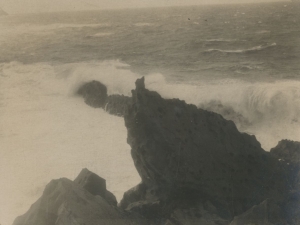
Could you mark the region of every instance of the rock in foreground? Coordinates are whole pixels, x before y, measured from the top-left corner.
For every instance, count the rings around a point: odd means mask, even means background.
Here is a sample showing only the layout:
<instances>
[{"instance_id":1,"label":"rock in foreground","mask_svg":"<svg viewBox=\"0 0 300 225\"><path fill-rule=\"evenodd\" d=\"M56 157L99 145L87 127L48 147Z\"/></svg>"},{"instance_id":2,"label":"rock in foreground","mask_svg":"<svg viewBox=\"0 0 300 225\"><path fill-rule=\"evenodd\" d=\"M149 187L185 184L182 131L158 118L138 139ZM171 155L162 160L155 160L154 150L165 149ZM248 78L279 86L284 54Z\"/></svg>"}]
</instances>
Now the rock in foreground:
<instances>
[{"instance_id":1,"label":"rock in foreground","mask_svg":"<svg viewBox=\"0 0 300 225\"><path fill-rule=\"evenodd\" d=\"M183 101L176 99L163 99L157 92L149 91L145 87L143 78L136 81L136 90L132 91L133 101L124 120L128 131L128 142L131 146L131 152L135 166L142 179L141 188L125 193L121 207L137 211L146 217L151 211L158 211L161 217L169 217L175 209L187 206L191 207L196 206L201 202L210 201L216 209L218 215L225 219L231 219L249 209L254 205L259 204L268 198L284 199L287 192L287 185L285 181L285 173L279 167L278 160L271 157L269 152L264 151L254 136L239 132L233 122L224 119L221 115L197 108L196 106L187 104ZM157 201L156 208L152 205ZM143 207L138 207L143 201ZM147 209L147 204L152 207Z\"/></svg>"},{"instance_id":2,"label":"rock in foreground","mask_svg":"<svg viewBox=\"0 0 300 225\"><path fill-rule=\"evenodd\" d=\"M110 225L134 225L145 224L140 218L133 218L123 212L113 205L102 196L103 191L107 191L99 184L103 183L103 179L92 173L86 170L84 170L74 182L65 178L51 181L46 187L41 198L35 203L31 207L27 213L19 217L14 221L13 225L81 225L85 224L88 225L97 225L101 224ZM77 183L83 178L86 180L79 184ZM98 195L97 187L99 187L99 193L102 195ZM91 189L93 193L87 191Z\"/></svg>"}]
</instances>

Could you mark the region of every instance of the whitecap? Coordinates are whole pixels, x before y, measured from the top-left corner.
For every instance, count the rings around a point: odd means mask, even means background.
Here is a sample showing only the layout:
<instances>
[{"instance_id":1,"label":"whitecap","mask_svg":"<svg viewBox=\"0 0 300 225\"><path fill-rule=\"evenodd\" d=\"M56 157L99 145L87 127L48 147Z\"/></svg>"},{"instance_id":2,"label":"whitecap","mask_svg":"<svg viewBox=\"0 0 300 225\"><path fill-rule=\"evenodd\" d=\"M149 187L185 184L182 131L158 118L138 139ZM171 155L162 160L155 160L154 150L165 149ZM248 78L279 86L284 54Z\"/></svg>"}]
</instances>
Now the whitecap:
<instances>
[{"instance_id":1,"label":"whitecap","mask_svg":"<svg viewBox=\"0 0 300 225\"><path fill-rule=\"evenodd\" d=\"M267 45L263 45L257 46L247 49L228 50L216 49L209 49L204 52L214 52L231 53L243 53L256 51L260 51L270 47L273 47L277 45L276 43L274 43Z\"/></svg>"}]
</instances>

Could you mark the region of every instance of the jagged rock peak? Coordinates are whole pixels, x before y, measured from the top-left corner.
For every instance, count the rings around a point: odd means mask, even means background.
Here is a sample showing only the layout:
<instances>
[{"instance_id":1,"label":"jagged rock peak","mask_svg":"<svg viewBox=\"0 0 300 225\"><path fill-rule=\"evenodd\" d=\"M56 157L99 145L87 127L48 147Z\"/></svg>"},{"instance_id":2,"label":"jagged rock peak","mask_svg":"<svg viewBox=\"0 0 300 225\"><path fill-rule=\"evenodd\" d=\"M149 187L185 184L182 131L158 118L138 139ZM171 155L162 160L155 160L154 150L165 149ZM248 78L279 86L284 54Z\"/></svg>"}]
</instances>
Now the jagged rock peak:
<instances>
[{"instance_id":1,"label":"jagged rock peak","mask_svg":"<svg viewBox=\"0 0 300 225\"><path fill-rule=\"evenodd\" d=\"M102 178L101 177L85 168L84 168L77 177L74 181L76 183L94 195L99 195L103 197L105 197L106 187L106 180Z\"/></svg>"},{"instance_id":2,"label":"jagged rock peak","mask_svg":"<svg viewBox=\"0 0 300 225\"><path fill-rule=\"evenodd\" d=\"M136 89L145 89L145 78L143 77L138 79L137 79L135 83L136 87Z\"/></svg>"}]
</instances>

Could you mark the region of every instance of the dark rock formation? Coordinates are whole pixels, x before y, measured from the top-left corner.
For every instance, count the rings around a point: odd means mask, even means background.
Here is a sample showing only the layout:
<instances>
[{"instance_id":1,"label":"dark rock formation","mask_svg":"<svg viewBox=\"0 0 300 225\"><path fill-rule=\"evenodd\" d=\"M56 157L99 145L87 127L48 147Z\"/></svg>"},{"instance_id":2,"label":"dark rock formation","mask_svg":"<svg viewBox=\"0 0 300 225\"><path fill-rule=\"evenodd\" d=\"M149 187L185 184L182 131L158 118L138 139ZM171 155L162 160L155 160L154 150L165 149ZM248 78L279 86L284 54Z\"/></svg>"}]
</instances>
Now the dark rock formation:
<instances>
[{"instance_id":1,"label":"dark rock formation","mask_svg":"<svg viewBox=\"0 0 300 225\"><path fill-rule=\"evenodd\" d=\"M273 156L288 163L292 163L296 164L300 163L300 142L293 141L289 140L281 140L276 147L272 148L270 151Z\"/></svg>"},{"instance_id":2,"label":"dark rock formation","mask_svg":"<svg viewBox=\"0 0 300 225\"><path fill-rule=\"evenodd\" d=\"M83 169L74 181L76 183L94 195L99 195L104 198L105 198L106 192L106 183L105 179L102 178L85 168L86 169Z\"/></svg>"},{"instance_id":3,"label":"dark rock formation","mask_svg":"<svg viewBox=\"0 0 300 225\"><path fill-rule=\"evenodd\" d=\"M82 187L92 194L101 196L104 199L109 203L113 205L117 206L117 202L116 198L112 193L107 190L106 189L106 180L100 177L96 174L92 172L85 168L81 172L78 176L74 181L74 182Z\"/></svg>"},{"instance_id":4,"label":"dark rock formation","mask_svg":"<svg viewBox=\"0 0 300 225\"><path fill-rule=\"evenodd\" d=\"M217 215L213 213L206 210L202 204L199 204L199 206L193 208L183 209L178 209L174 210L166 225L176 225L180 224L185 225L197 225L201 224L206 225L228 225L229 223L230 222L221 218Z\"/></svg>"},{"instance_id":5,"label":"dark rock formation","mask_svg":"<svg viewBox=\"0 0 300 225\"><path fill-rule=\"evenodd\" d=\"M300 142L298 142L287 140L283 140L278 143L278 145L270 150L271 155L279 161L280 161L280 165L284 170L288 172L286 179L287 184L292 188L289 189L296 190L300 190Z\"/></svg>"},{"instance_id":6,"label":"dark rock formation","mask_svg":"<svg viewBox=\"0 0 300 225\"><path fill-rule=\"evenodd\" d=\"M77 91L77 95L78 94L84 97L85 103L92 107L97 108L99 108L104 107L107 96L107 89L105 85L98 81L94 81L96 80L83 84Z\"/></svg>"},{"instance_id":7,"label":"dark rock formation","mask_svg":"<svg viewBox=\"0 0 300 225\"><path fill-rule=\"evenodd\" d=\"M84 99L85 103L90 106L96 108L102 108L110 114L123 117L125 115L128 105L132 103L132 99L133 98L122 95L112 95L108 96L107 93L107 87L103 84L101 82L97 81L93 80L95 81L88 82L79 87L79 88L76 93L76 94L81 95Z\"/></svg>"},{"instance_id":8,"label":"dark rock formation","mask_svg":"<svg viewBox=\"0 0 300 225\"><path fill-rule=\"evenodd\" d=\"M79 176L74 182L65 178L51 181L46 187L41 198L35 203L31 207L27 213L19 217L14 221L13 225L69 225L73 224L80 225L97 225L101 224L110 225L146 225L145 220L138 216L131 216L110 204L105 198L101 196L106 189L103 185L103 179L92 173L84 169ZM92 190L91 194L88 190ZM81 183L80 180L84 180ZM98 193L97 189L100 190Z\"/></svg>"},{"instance_id":9,"label":"dark rock formation","mask_svg":"<svg viewBox=\"0 0 300 225\"><path fill-rule=\"evenodd\" d=\"M127 111L128 106L132 103L132 99L133 98L122 95L111 95L106 99L105 110L105 111L109 113L110 114L123 117Z\"/></svg>"},{"instance_id":10,"label":"dark rock formation","mask_svg":"<svg viewBox=\"0 0 300 225\"><path fill-rule=\"evenodd\" d=\"M288 196L285 200L283 204L283 209L285 217L290 224L300 224L300 142L293 141L289 140L281 140L276 147L272 148L270 152L273 157L277 159L280 163L281 168L287 172L286 178L286 182L290 188L290 192Z\"/></svg>"},{"instance_id":11,"label":"dark rock formation","mask_svg":"<svg viewBox=\"0 0 300 225\"><path fill-rule=\"evenodd\" d=\"M238 131L234 123L224 119L221 115L197 108L196 106L187 104L183 101L176 99L165 100L158 93L145 89L144 80L139 78L136 83L136 90L132 91L133 101L125 118L125 124L128 130L128 142L132 148L131 152L136 168L142 179L143 187L126 194L121 204L123 208L131 208L130 204L135 204L137 195L143 203L143 209L146 203L152 205L156 202L160 202L157 206L161 215L167 217L171 215L174 210L185 205L193 206L201 202L209 201L216 206L219 215L225 219L230 219L244 212L253 206L271 197L281 199L285 197L288 188L285 182L285 174L279 167L279 162L262 149L255 137Z\"/></svg>"},{"instance_id":12,"label":"dark rock formation","mask_svg":"<svg viewBox=\"0 0 300 225\"><path fill-rule=\"evenodd\" d=\"M234 220L229 224L232 225L245 225L249 224L268 225L278 225L285 224L285 222L282 211L278 204L274 201L269 199L264 201L260 204L254 206L246 212L234 218Z\"/></svg>"},{"instance_id":13,"label":"dark rock formation","mask_svg":"<svg viewBox=\"0 0 300 225\"><path fill-rule=\"evenodd\" d=\"M213 101L208 102L204 104L200 104L199 108L200 108L217 113L222 115L225 119L230 120L232 120L236 125L241 126L238 128L245 129L247 126L248 128L251 124L250 121L241 114L237 112L230 106L223 105L221 101L211 100Z\"/></svg>"}]
</instances>

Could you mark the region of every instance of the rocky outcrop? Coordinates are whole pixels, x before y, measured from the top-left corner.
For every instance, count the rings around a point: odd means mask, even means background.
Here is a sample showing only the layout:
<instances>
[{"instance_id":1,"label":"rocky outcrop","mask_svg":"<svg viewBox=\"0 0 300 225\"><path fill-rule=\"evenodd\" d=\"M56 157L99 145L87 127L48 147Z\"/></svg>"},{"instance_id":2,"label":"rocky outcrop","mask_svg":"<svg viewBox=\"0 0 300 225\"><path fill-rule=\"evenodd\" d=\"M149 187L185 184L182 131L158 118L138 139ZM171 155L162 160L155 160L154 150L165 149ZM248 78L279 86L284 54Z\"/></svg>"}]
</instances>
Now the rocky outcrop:
<instances>
[{"instance_id":1,"label":"rocky outcrop","mask_svg":"<svg viewBox=\"0 0 300 225\"><path fill-rule=\"evenodd\" d=\"M100 177L96 174L92 172L85 168L81 172L73 182L77 184L86 190L90 193L94 195L99 195L109 203L115 206L117 206L117 201L115 196L110 192L106 189L106 180Z\"/></svg>"},{"instance_id":2,"label":"rocky outcrop","mask_svg":"<svg viewBox=\"0 0 300 225\"><path fill-rule=\"evenodd\" d=\"M96 80L89 82L84 84L78 89L76 93L84 98L85 103L92 107L96 108L100 108L105 106L105 102L107 97L107 89L105 85L98 81L94 81Z\"/></svg>"},{"instance_id":3,"label":"rocky outcrop","mask_svg":"<svg viewBox=\"0 0 300 225\"><path fill-rule=\"evenodd\" d=\"M81 225L85 224L92 225L97 225L101 224L110 225L134 225L147 224L141 217L129 215L123 211L112 205L107 198L105 185L105 180L87 170L83 170L80 175L76 178L74 182L65 178L51 181L46 187L41 198L30 207L29 211L15 220L13 225L64 225L68 224Z\"/></svg>"},{"instance_id":4,"label":"rocky outcrop","mask_svg":"<svg viewBox=\"0 0 300 225\"><path fill-rule=\"evenodd\" d=\"M278 143L278 145L270 150L271 155L279 161L282 168L284 170L288 172L286 179L287 184L292 188L289 189L296 190L300 190L300 142L298 142L287 140L283 140Z\"/></svg>"},{"instance_id":5,"label":"rocky outcrop","mask_svg":"<svg viewBox=\"0 0 300 225\"><path fill-rule=\"evenodd\" d=\"M271 157L269 153L264 151L254 136L239 132L233 122L224 119L221 115L197 108L196 106L187 104L179 99L164 99L156 92L145 89L144 80L140 79L136 83L136 89L132 91L133 102L125 116L125 122L128 132L128 142L131 146L131 152L135 166L141 177L144 188L125 194L122 206L126 209L136 202L136 196L140 196L144 209L146 203L153 205L156 201L161 216L169 216L176 209L186 205L192 206L202 202L209 201L216 206L219 215L225 219L231 219L268 198L272 197L279 199L285 198L288 188L285 182L285 174L279 167L278 160Z\"/></svg>"},{"instance_id":6,"label":"rocky outcrop","mask_svg":"<svg viewBox=\"0 0 300 225\"><path fill-rule=\"evenodd\" d=\"M104 110L110 114L123 117L126 114L128 106L132 103L132 99L133 98L122 95L110 95L106 100L105 106Z\"/></svg>"},{"instance_id":7,"label":"rocky outcrop","mask_svg":"<svg viewBox=\"0 0 300 225\"><path fill-rule=\"evenodd\" d=\"M290 192L288 196L285 200L283 204L283 209L285 216L286 220L291 224L300 224L300 142L293 141L289 140L281 140L276 147L272 148L270 152L273 157L277 159L280 163L281 168L287 172L286 178L286 182L290 188Z\"/></svg>"},{"instance_id":8,"label":"rocky outcrop","mask_svg":"<svg viewBox=\"0 0 300 225\"><path fill-rule=\"evenodd\" d=\"M107 87L103 84L101 82L97 81L93 80L95 81L88 82L79 87L79 88L76 92L76 94L81 96L83 97L86 104L92 107L97 108L102 108L107 112L110 114L123 117L125 114L128 106L132 101L131 97L129 97L122 95L116 95L116 94L108 96L107 93Z\"/></svg>"},{"instance_id":9,"label":"rocky outcrop","mask_svg":"<svg viewBox=\"0 0 300 225\"><path fill-rule=\"evenodd\" d=\"M300 142L293 141L289 140L281 140L276 147L272 148L270 151L270 152L272 155L280 160L284 161L287 163L292 163L296 164L300 163Z\"/></svg>"}]
</instances>

